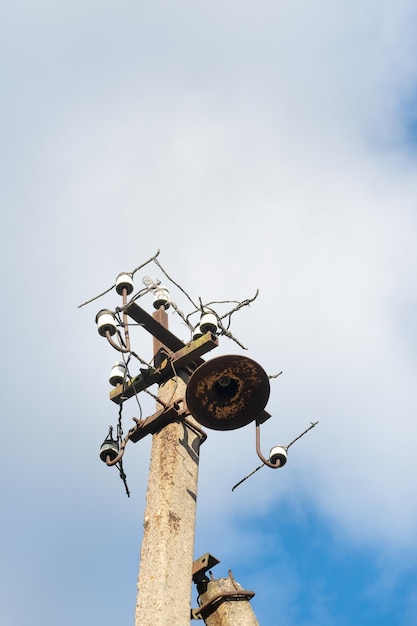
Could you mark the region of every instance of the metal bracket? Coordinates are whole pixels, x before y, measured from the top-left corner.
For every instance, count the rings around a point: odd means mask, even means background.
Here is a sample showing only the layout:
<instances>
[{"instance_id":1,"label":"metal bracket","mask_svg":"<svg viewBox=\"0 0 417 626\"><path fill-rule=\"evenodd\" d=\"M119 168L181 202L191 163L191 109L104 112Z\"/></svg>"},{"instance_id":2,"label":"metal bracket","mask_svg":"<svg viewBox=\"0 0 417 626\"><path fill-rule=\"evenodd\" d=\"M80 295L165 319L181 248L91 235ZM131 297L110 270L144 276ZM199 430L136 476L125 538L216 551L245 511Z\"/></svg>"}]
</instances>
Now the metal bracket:
<instances>
[{"instance_id":1,"label":"metal bracket","mask_svg":"<svg viewBox=\"0 0 417 626\"><path fill-rule=\"evenodd\" d=\"M206 602L197 608L191 609L190 620L204 620L217 609L219 605L225 601L230 601L249 600L254 597L255 593L254 591L236 589L232 591L223 591L216 594ZM194 561L192 569L192 578L200 593L199 586L202 582L204 589L209 581L206 572L219 563L218 559L209 553L205 553L202 557ZM232 573L229 569L229 577L234 581Z\"/></svg>"},{"instance_id":2,"label":"metal bracket","mask_svg":"<svg viewBox=\"0 0 417 626\"><path fill-rule=\"evenodd\" d=\"M154 384L161 384L170 378L174 376L179 369L194 364L194 368L199 364L203 362L201 355L206 353L218 346L218 339L211 333L209 332L186 345L181 342L181 347L175 352L165 358L158 369L150 368L144 371L139 375L127 381L123 384L118 385L110 393L110 400L118 404Z\"/></svg>"},{"instance_id":3,"label":"metal bracket","mask_svg":"<svg viewBox=\"0 0 417 626\"><path fill-rule=\"evenodd\" d=\"M192 581L196 584L206 578L206 572L216 565L220 563L218 559L209 553L207 552L202 556L198 559L194 561L192 569Z\"/></svg>"},{"instance_id":4,"label":"metal bracket","mask_svg":"<svg viewBox=\"0 0 417 626\"><path fill-rule=\"evenodd\" d=\"M137 420L137 425L130 430L127 436L128 439L135 443L149 434L155 434L169 423L176 422L182 422L197 433L201 439L202 444L207 438L207 434L193 421L189 421L190 415L186 408L181 409L178 403L173 404L164 408L149 416L144 420Z\"/></svg>"},{"instance_id":5,"label":"metal bracket","mask_svg":"<svg viewBox=\"0 0 417 626\"><path fill-rule=\"evenodd\" d=\"M226 601L250 600L255 596L255 592L246 590L237 590L233 591L224 591L217 594L205 603L196 609L191 609L191 619L198 620L204 619L218 608L219 605Z\"/></svg>"}]
</instances>

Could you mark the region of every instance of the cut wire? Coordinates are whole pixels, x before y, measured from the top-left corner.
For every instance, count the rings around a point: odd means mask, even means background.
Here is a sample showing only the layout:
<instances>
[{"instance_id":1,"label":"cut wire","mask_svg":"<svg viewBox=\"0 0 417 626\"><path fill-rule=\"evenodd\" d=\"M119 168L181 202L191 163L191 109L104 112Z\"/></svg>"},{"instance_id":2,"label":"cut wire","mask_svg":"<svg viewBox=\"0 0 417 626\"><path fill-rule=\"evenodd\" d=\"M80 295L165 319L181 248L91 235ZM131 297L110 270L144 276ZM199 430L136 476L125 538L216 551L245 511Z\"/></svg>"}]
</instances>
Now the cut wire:
<instances>
[{"instance_id":1,"label":"cut wire","mask_svg":"<svg viewBox=\"0 0 417 626\"><path fill-rule=\"evenodd\" d=\"M232 487L232 491L233 491L240 485L254 474L263 467L266 465L263 463L256 468L256 469L251 472L237 483Z\"/></svg>"},{"instance_id":2,"label":"cut wire","mask_svg":"<svg viewBox=\"0 0 417 626\"><path fill-rule=\"evenodd\" d=\"M310 422L311 425L303 432L293 440L286 446L287 449L291 446L298 440L302 437L309 431L316 426L319 422L317 421L315 422Z\"/></svg>"},{"instance_id":3,"label":"cut wire","mask_svg":"<svg viewBox=\"0 0 417 626\"><path fill-rule=\"evenodd\" d=\"M156 254L155 256L152 260L160 269L169 281L177 287L187 298L195 308L196 309L198 309L197 305L194 302L187 292L175 281L170 277L162 266L156 258Z\"/></svg>"},{"instance_id":4,"label":"cut wire","mask_svg":"<svg viewBox=\"0 0 417 626\"><path fill-rule=\"evenodd\" d=\"M112 290L116 285L116 283L113 284L113 285L104 291L79 305L77 308L80 308L100 298ZM156 260L156 259L160 252L159 248L155 255L140 265L135 268L130 274L132 276L140 269L142 268L151 262ZM128 271L127 274L129 274Z\"/></svg>"}]
</instances>

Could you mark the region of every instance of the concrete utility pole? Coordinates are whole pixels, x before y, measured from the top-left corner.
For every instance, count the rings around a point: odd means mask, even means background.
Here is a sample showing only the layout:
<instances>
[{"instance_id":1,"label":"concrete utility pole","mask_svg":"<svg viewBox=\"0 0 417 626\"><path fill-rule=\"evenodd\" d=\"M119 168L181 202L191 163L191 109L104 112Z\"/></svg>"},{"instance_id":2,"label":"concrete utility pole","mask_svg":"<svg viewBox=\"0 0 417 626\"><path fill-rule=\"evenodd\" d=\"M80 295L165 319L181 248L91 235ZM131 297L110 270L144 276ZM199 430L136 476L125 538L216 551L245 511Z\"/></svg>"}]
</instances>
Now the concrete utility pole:
<instances>
[{"instance_id":1,"label":"concrete utility pole","mask_svg":"<svg viewBox=\"0 0 417 626\"><path fill-rule=\"evenodd\" d=\"M201 357L218 345L218 335L223 334L237 341L228 329L232 314L253 301L257 297L239 303L222 317L202 302L191 315L200 312L200 321L194 328L172 302L173 306L193 332L193 339L186 344L169 331L166 310L171 305L168 290L159 283L145 277L146 291L153 291L155 312L152 317L136 303L142 292L127 300L134 290L133 273L157 257L153 257L132 272L119 274L114 286L124 305L113 311L104 308L96 314L97 331L117 350L129 358L113 366L109 381L115 388L110 394L110 399L120 406L116 440L112 438L113 427L100 448L100 458L109 466L117 466L129 496L122 460L128 440L135 443L151 433L153 437L140 561L135 619L135 626L189 626L190 619L204 620L207 626L259 626L249 601L255 592L243 590L230 573L227 579L208 579L207 572L220 561L208 553L193 562L199 456L200 445L207 437L202 427L225 431L240 428L255 420L256 427L256 452L263 464L234 485L233 490L262 467L278 468L286 464L288 449L319 422L314 422L302 433L287 445L272 448L268 458L262 455L260 443L260 426L272 416L265 410L270 394L269 377L260 365L246 356L226 355L205 362ZM155 384L159 385L157 411L144 419L133 418L136 424L123 439L121 420L123 402ZM154 362L132 379L127 366L131 356L146 364L131 348L128 317L154 337ZM191 579L197 585L199 607L191 609ZM228 317L227 328L220 322Z\"/></svg>"},{"instance_id":2,"label":"concrete utility pole","mask_svg":"<svg viewBox=\"0 0 417 626\"><path fill-rule=\"evenodd\" d=\"M193 563L199 455L199 448L207 436L200 426L222 430L239 428L256 419L257 429L270 415L264 410L269 396L269 380L263 369L249 358L235 355L219 357L206 362L200 357L218 346L218 314L202 307L198 331L193 333L193 339L186 344L169 331L166 309L170 306L168 290L149 279L144 280L149 290L153 290L155 311L152 317L136 303L136 297L127 303L127 296L133 292L132 274L122 273L116 279L116 291L123 297L123 307L112 311L103 308L96 316L98 331L120 353L137 356L131 352L128 317L154 337L154 362L131 379L126 362L114 364L109 381L115 388L110 394L110 400L120 405L117 441L112 438L112 426L100 450L100 458L109 466L116 466L128 492L122 465L122 459L128 440L134 443L151 433L153 437L141 552L134 626L189 626L190 619L205 620L208 626L259 626L249 603L255 592L246 591L229 575L228 579L209 580L205 573L218 561L208 553ZM136 423L122 440L121 415L123 402L154 384L158 384L157 412L143 419L133 419ZM199 593L198 608L191 609L191 581L195 582ZM271 462L261 457L264 464L275 467ZM228 316L245 304L240 303ZM124 335L117 329L122 326Z\"/></svg>"},{"instance_id":3,"label":"concrete utility pole","mask_svg":"<svg viewBox=\"0 0 417 626\"><path fill-rule=\"evenodd\" d=\"M230 571L229 577L211 580L207 582L205 591L201 593L199 598L206 626L260 626L256 618L249 600L255 594L252 592L246 592L240 584L235 581ZM204 610L204 606L208 607Z\"/></svg>"},{"instance_id":4,"label":"concrete utility pole","mask_svg":"<svg viewBox=\"0 0 417 626\"><path fill-rule=\"evenodd\" d=\"M135 626L190 626L191 576L193 560L200 438L200 434L183 422L173 422L163 427L153 438L144 523L144 532L141 549L137 599L135 617ZM182 401L189 376L184 370L180 370L175 377L160 385L158 397L164 405ZM166 311L160 310L153 315L164 327L168 327ZM154 340L154 352L158 350L158 342Z\"/></svg>"}]
</instances>

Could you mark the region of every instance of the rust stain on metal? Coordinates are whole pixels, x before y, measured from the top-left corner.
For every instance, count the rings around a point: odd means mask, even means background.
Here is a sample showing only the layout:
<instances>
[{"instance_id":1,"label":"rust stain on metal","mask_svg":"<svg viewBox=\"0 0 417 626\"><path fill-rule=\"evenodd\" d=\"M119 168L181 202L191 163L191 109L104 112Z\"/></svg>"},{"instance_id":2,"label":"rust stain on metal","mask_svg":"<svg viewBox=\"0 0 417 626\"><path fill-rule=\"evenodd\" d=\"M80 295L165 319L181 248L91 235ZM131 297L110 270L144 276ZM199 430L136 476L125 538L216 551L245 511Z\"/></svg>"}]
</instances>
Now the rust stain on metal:
<instances>
[{"instance_id":1,"label":"rust stain on metal","mask_svg":"<svg viewBox=\"0 0 417 626\"><path fill-rule=\"evenodd\" d=\"M270 388L268 378L261 366L254 361L244 356L227 355L213 359L202 365L194 372L187 386L186 399L188 408L197 421L207 427L220 430L229 430L244 426L256 418L263 410L268 400Z\"/></svg>"}]
</instances>

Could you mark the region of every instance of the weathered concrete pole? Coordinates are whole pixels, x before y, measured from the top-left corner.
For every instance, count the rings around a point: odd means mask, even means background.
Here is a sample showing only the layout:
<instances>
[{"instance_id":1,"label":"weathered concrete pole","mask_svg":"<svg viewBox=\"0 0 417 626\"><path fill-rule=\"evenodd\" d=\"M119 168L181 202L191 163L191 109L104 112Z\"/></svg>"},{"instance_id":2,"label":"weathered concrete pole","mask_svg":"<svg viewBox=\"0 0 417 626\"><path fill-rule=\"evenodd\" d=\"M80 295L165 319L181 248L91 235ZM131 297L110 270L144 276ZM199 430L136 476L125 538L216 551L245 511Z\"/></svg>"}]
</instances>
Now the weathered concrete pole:
<instances>
[{"instance_id":1,"label":"weathered concrete pole","mask_svg":"<svg viewBox=\"0 0 417 626\"><path fill-rule=\"evenodd\" d=\"M170 423L153 437L144 522L144 531L141 550L137 600L135 616L135 626L190 626L191 587L191 576L193 560L197 490L200 436L184 423ZM181 370L176 376L160 386L158 396L164 404L169 404L173 401L179 402L184 398L186 385L189 375ZM158 311L161 323L165 319L165 312Z\"/></svg>"},{"instance_id":2,"label":"weathered concrete pole","mask_svg":"<svg viewBox=\"0 0 417 626\"><path fill-rule=\"evenodd\" d=\"M252 592L246 592L240 584L234 580L233 576L229 572L229 577L209 580L204 585L204 592L202 588L199 598L200 607L206 606L207 608L203 611L203 615L206 626L260 626L248 599L255 594Z\"/></svg>"}]
</instances>

